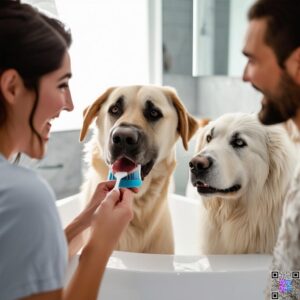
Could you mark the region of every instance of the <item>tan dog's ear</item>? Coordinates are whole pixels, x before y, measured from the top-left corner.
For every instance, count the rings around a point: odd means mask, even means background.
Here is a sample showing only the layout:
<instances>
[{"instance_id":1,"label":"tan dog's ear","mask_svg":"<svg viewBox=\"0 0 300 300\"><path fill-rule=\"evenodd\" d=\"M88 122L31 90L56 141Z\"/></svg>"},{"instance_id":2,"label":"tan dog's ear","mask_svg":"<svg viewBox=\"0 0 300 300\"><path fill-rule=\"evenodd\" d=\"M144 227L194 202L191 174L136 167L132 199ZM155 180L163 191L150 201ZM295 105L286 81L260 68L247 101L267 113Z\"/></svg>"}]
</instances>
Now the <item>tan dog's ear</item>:
<instances>
[{"instance_id":1,"label":"tan dog's ear","mask_svg":"<svg viewBox=\"0 0 300 300\"><path fill-rule=\"evenodd\" d=\"M166 92L170 97L177 111L178 117L178 127L177 129L182 139L183 145L186 151L187 149L188 151L188 142L194 134L195 134L199 127L199 124L197 120L191 115L188 112L184 106L182 102L176 93L175 89L170 88L166 88Z\"/></svg>"},{"instance_id":2,"label":"tan dog's ear","mask_svg":"<svg viewBox=\"0 0 300 300\"><path fill-rule=\"evenodd\" d=\"M207 118L203 118L198 121L199 126L199 130L197 134L197 137L195 145L195 154L200 152L200 151L204 146L206 141L205 138L205 127L210 121L211 120Z\"/></svg>"},{"instance_id":3,"label":"tan dog's ear","mask_svg":"<svg viewBox=\"0 0 300 300\"><path fill-rule=\"evenodd\" d=\"M83 118L84 116L83 125L80 134L80 142L82 142L83 141L85 137L89 127L92 122L96 117L100 109L102 104L106 101L108 97L115 88L116 87L111 87L106 90L97 100L95 100L93 104L85 108L83 112Z\"/></svg>"},{"instance_id":4,"label":"tan dog's ear","mask_svg":"<svg viewBox=\"0 0 300 300\"><path fill-rule=\"evenodd\" d=\"M210 121L210 119L206 118L202 118L204 119L200 119L199 122L199 127L202 128L206 126Z\"/></svg>"}]
</instances>

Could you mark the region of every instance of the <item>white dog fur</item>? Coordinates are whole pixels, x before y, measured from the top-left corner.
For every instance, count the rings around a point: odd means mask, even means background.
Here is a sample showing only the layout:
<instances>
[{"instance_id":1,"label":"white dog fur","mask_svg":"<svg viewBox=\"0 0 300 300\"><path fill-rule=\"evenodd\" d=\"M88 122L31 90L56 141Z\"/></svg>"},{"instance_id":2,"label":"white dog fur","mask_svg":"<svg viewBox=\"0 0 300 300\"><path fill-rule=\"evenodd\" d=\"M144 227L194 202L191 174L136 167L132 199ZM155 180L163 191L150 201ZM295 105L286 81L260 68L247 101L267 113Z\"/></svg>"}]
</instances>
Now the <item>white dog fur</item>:
<instances>
[{"instance_id":1,"label":"white dog fur","mask_svg":"<svg viewBox=\"0 0 300 300\"><path fill-rule=\"evenodd\" d=\"M230 254L253 253L272 253L277 237L281 217L284 198L293 173L294 166L296 162L296 153L294 145L288 137L287 132L281 125L269 126L263 126L254 115L239 113L225 115L210 123L200 130L196 144L196 154L193 159L200 158L200 164L209 156L211 163L204 165L204 170L199 169L198 175L191 173L191 179L195 187L194 190L200 192L201 197L200 230L200 253L205 254ZM210 186L217 189L210 193L206 193ZM223 191L234 186L232 190ZM239 184L240 190L233 191L238 188Z\"/></svg>"}]
</instances>

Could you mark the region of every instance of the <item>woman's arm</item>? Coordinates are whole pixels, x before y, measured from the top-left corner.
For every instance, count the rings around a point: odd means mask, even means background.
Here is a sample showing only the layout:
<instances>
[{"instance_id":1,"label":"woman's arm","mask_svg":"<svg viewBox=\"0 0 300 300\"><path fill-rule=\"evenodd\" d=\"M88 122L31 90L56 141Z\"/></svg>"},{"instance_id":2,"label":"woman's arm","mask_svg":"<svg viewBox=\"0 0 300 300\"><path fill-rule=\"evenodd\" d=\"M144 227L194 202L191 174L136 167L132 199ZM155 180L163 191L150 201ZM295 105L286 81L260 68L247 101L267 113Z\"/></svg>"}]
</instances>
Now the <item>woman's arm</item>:
<instances>
[{"instance_id":1,"label":"woman's arm","mask_svg":"<svg viewBox=\"0 0 300 300\"><path fill-rule=\"evenodd\" d=\"M83 246L85 241L84 236L84 232L89 226L90 228L92 218L95 211L106 196L109 191L114 187L115 181L106 181L108 182L103 182L99 184L95 193L91 199L88 204L84 209L65 229L65 233L68 245L69 254L69 258L76 254Z\"/></svg>"},{"instance_id":2,"label":"woman's arm","mask_svg":"<svg viewBox=\"0 0 300 300\"><path fill-rule=\"evenodd\" d=\"M101 203L94 215L91 226L91 233L89 241L83 250L79 261L79 265L68 287L64 292L64 299L71 299L75 300L84 299L88 300L96 298L100 284L108 259L116 245L122 232L133 217L132 204L132 192L129 190L118 191L120 190L112 190Z\"/></svg>"},{"instance_id":3,"label":"woman's arm","mask_svg":"<svg viewBox=\"0 0 300 300\"><path fill-rule=\"evenodd\" d=\"M79 219L75 219L67 226L65 230L65 234L67 239L68 247L68 252L69 260L83 247L84 243L84 231L86 228Z\"/></svg>"},{"instance_id":4,"label":"woman's arm","mask_svg":"<svg viewBox=\"0 0 300 300\"><path fill-rule=\"evenodd\" d=\"M133 217L132 204L132 192L128 189L120 191L114 190L108 194L94 214L91 225L91 235L87 244L84 248L80 257L78 266L67 287L63 290L59 290L46 293L42 293L23 299L30 300L93 300L97 299L99 288L107 262L122 232Z\"/></svg>"}]
</instances>

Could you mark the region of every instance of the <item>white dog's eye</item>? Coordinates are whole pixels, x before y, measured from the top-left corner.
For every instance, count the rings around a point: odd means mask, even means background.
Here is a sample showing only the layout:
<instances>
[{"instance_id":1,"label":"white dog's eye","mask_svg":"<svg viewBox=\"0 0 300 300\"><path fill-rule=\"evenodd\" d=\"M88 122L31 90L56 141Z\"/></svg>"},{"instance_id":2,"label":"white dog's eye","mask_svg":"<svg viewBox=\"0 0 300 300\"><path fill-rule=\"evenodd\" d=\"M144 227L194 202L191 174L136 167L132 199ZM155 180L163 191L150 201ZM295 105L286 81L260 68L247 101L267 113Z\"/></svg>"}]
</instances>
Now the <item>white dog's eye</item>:
<instances>
[{"instance_id":1,"label":"white dog's eye","mask_svg":"<svg viewBox=\"0 0 300 300\"><path fill-rule=\"evenodd\" d=\"M212 136L210 134L206 136L206 140L208 144L212 139Z\"/></svg>"},{"instance_id":2,"label":"white dog's eye","mask_svg":"<svg viewBox=\"0 0 300 300\"><path fill-rule=\"evenodd\" d=\"M231 141L231 145L235 148L241 148L247 146L247 143L242 139L238 138L236 139L235 139Z\"/></svg>"}]
</instances>

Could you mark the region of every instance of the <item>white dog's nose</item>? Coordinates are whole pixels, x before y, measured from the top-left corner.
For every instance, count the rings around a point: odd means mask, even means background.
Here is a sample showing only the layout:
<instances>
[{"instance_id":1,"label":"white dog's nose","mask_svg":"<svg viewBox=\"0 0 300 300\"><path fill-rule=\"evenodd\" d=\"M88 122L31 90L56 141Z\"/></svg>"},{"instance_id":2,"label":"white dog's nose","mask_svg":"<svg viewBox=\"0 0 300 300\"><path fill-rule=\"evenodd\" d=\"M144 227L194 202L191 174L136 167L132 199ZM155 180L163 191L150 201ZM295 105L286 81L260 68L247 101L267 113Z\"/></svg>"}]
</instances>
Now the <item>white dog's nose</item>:
<instances>
[{"instance_id":1,"label":"white dog's nose","mask_svg":"<svg viewBox=\"0 0 300 300\"><path fill-rule=\"evenodd\" d=\"M211 157L202 156L198 155L191 159L190 163L189 161L189 166L191 170L191 172L196 173L209 169L212 165L213 162L212 161Z\"/></svg>"}]
</instances>

